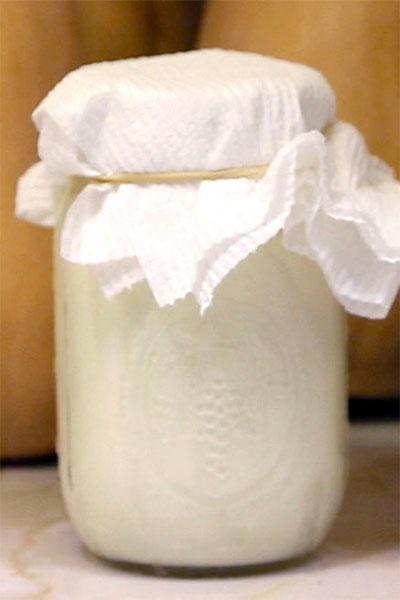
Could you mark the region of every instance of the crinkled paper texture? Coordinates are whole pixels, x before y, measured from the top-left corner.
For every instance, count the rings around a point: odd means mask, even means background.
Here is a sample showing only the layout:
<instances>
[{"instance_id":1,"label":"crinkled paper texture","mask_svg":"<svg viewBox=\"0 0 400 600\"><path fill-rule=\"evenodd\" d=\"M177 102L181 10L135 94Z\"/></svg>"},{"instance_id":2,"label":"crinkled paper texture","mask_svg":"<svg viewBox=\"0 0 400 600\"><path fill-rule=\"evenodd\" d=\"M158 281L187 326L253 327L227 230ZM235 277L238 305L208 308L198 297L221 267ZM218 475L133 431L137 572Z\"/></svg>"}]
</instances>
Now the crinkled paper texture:
<instances>
[{"instance_id":1,"label":"crinkled paper texture","mask_svg":"<svg viewBox=\"0 0 400 600\"><path fill-rule=\"evenodd\" d=\"M172 303L192 292L203 311L211 304L215 288L237 264L281 231L282 243L292 251L306 255L319 264L335 296L349 312L373 318L385 317L399 287L400 251L400 209L399 186L389 168L377 158L370 156L361 135L350 125L335 122L335 98L332 90L321 74L308 67L255 54L215 49L87 65L67 75L39 105L32 116L39 131L39 156L43 159L20 179L17 192L16 212L20 218L51 227L59 207L54 205L74 178L122 172L177 171L269 164L264 176L256 181L247 178L163 185L95 184L88 181L75 198L66 215L61 234L61 254L67 261L91 265L106 296L110 297L146 278L160 307Z\"/></svg>"},{"instance_id":2,"label":"crinkled paper texture","mask_svg":"<svg viewBox=\"0 0 400 600\"><path fill-rule=\"evenodd\" d=\"M72 262L92 265L104 293L110 297L146 278L159 305L170 304L192 292L203 311L211 304L215 288L237 264L281 231L283 243L288 249L308 256L319 264L335 296L349 312L372 318L383 318L387 313L400 285L400 191L391 171L382 161L370 155L360 134L350 125L338 123L329 129L325 138L318 130L301 134L279 150L262 179L256 181L245 179L205 181L199 183L136 185L87 184L78 195L66 215L61 238L61 256ZM53 225L55 191L63 185L60 177L49 176L41 162L28 171L20 181L17 196L17 216L44 225Z\"/></svg>"},{"instance_id":3,"label":"crinkled paper texture","mask_svg":"<svg viewBox=\"0 0 400 600\"><path fill-rule=\"evenodd\" d=\"M269 163L280 148L299 134L315 129L320 130L333 121L335 113L335 96L327 81L318 71L306 66L256 54L216 49L204 49L195 51L86 65L70 73L46 96L33 113L33 119L40 133L38 146L39 156L51 170L62 174L91 175L124 172L211 170Z\"/></svg>"}]
</instances>

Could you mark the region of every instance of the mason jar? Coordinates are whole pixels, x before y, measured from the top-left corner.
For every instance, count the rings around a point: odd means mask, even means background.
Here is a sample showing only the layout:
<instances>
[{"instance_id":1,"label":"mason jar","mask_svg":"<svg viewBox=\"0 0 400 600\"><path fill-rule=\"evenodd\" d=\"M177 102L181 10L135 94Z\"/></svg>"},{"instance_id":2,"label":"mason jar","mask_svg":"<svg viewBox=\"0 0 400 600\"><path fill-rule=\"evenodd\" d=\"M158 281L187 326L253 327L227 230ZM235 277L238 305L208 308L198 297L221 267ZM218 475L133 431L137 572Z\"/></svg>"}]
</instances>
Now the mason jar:
<instances>
[{"instance_id":1,"label":"mason jar","mask_svg":"<svg viewBox=\"0 0 400 600\"><path fill-rule=\"evenodd\" d=\"M311 261L285 249L278 236L241 263L218 287L213 304L202 317L191 296L170 307L159 308L145 282L107 301L89 267L63 261L56 246L55 263L58 450L62 488L70 516L83 541L95 553L115 560L171 567L228 567L278 561L308 553L318 546L333 521L342 496L346 470L346 341L343 311L333 297L318 267ZM64 199L64 210L72 202L73 196ZM62 213L55 229L60 232L63 222Z\"/></svg>"},{"instance_id":2,"label":"mason jar","mask_svg":"<svg viewBox=\"0 0 400 600\"><path fill-rule=\"evenodd\" d=\"M55 228L55 271L58 452L63 493L70 517L83 541L93 552L113 560L174 569L214 569L246 567L304 556L318 546L331 525L340 504L346 473L346 336L343 310L370 318L384 318L397 294L400 277L398 184L387 165L369 154L365 141L355 127L335 120L335 95L323 76L309 67L254 54L213 49L87 65L67 75L36 108L32 116L39 131L40 162L29 169L18 183L16 211L20 219Z\"/></svg>"}]
</instances>

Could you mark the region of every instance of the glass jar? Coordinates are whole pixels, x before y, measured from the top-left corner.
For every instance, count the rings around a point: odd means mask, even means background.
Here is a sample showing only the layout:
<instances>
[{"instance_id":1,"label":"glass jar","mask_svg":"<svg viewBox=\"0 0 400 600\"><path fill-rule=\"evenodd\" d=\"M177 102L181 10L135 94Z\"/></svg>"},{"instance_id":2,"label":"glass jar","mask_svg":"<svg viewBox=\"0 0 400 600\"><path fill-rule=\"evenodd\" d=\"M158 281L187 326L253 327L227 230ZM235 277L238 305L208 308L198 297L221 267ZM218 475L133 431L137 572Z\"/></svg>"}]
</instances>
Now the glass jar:
<instances>
[{"instance_id":1,"label":"glass jar","mask_svg":"<svg viewBox=\"0 0 400 600\"><path fill-rule=\"evenodd\" d=\"M144 282L110 300L105 299L89 267L62 261L56 243L55 270L58 403L58 449L62 487L69 514L85 544L97 554L115 560L174 567L227 567L265 563L304 555L318 546L331 524L342 497L345 476L346 390L345 332L343 311L334 299L318 267L308 259L285 250L278 236L242 262L218 287L213 304L202 317L191 296L167 308L159 308ZM60 216L56 229L59 233L64 218Z\"/></svg>"}]
</instances>

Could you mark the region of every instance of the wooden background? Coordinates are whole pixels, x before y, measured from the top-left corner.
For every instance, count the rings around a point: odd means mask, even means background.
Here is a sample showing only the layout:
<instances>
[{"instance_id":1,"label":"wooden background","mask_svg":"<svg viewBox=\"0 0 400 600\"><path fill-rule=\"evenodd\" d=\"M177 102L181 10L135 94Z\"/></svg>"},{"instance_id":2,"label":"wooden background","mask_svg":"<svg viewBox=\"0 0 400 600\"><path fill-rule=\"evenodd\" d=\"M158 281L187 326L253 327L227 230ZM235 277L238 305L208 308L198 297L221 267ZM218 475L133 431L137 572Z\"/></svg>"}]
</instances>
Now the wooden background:
<instances>
[{"instance_id":1,"label":"wooden background","mask_svg":"<svg viewBox=\"0 0 400 600\"><path fill-rule=\"evenodd\" d=\"M338 100L338 116L355 124L364 134L372 152L380 156L399 172L399 34L400 4L395 1L374 0L238 1L210 0L207 4L199 39L200 46L253 51L308 64L322 71L335 90ZM399 389L399 301L385 321L374 321L353 317L349 318L350 345L349 349L350 393L356 396L397 396Z\"/></svg>"},{"instance_id":2,"label":"wooden background","mask_svg":"<svg viewBox=\"0 0 400 600\"><path fill-rule=\"evenodd\" d=\"M54 446L54 399L51 270L51 232L19 222L12 215L17 176L36 160L36 135L30 120L31 111L52 86L67 72L83 63L187 49L194 46L207 47L215 46L255 51L310 64L318 68L327 76L339 96L339 117L352 121L363 131L373 151L398 169L399 93L399 4L395 2L361 0L303 1L210 0L205 3L189 1L87 1L83 0L11 1L0 2L1 20L1 165L2 307L1 311L2 401L2 457L39 455L51 452ZM370 321L350 317L350 384L352 394L364 396L395 396L398 392L398 311L395 307L386 321Z\"/></svg>"}]
</instances>

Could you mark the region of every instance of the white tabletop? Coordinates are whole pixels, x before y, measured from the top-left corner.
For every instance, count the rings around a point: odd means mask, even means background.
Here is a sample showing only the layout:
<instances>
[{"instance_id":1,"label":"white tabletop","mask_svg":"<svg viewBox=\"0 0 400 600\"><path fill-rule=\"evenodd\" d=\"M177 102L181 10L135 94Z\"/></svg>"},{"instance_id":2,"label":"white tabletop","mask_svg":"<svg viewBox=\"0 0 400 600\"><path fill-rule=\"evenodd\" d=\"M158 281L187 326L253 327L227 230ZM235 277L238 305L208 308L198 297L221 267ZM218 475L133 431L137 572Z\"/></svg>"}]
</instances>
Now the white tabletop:
<instances>
[{"instance_id":1,"label":"white tabletop","mask_svg":"<svg viewBox=\"0 0 400 600\"><path fill-rule=\"evenodd\" d=\"M351 429L351 468L348 489L341 511L331 532L321 549L311 558L296 565L252 576L214 579L183 579L148 576L101 561L83 548L65 514L55 467L5 468L2 474L2 528L0 598L5 600L271 600L394 600L400 597L400 568L398 546L398 496L399 492L398 429L394 424L383 425L359 425Z\"/></svg>"}]
</instances>

